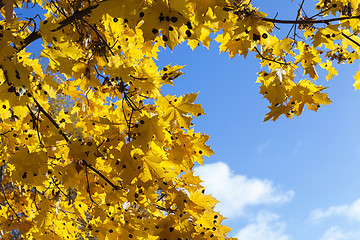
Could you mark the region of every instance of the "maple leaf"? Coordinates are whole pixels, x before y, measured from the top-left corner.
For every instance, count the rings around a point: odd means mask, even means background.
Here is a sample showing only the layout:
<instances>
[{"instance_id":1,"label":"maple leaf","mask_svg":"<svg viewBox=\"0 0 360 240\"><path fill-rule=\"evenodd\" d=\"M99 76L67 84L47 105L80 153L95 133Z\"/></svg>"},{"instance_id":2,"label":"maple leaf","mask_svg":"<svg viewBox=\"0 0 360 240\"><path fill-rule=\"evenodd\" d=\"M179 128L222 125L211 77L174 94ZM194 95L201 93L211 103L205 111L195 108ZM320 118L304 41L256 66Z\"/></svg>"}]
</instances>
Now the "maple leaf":
<instances>
[{"instance_id":1,"label":"maple leaf","mask_svg":"<svg viewBox=\"0 0 360 240\"><path fill-rule=\"evenodd\" d=\"M8 163L12 165L13 169L12 176L15 181L26 184L31 185L41 185L46 179L45 173L48 171L47 164L48 159L45 152L42 151L38 152L29 153L27 148L22 148L19 150L8 159Z\"/></svg>"},{"instance_id":2,"label":"maple leaf","mask_svg":"<svg viewBox=\"0 0 360 240\"><path fill-rule=\"evenodd\" d=\"M326 63L321 63L320 66L328 71L328 75L326 76L326 80L329 80L333 78L333 75L338 75L338 73L332 65L332 61L331 63L328 59Z\"/></svg>"},{"instance_id":3,"label":"maple leaf","mask_svg":"<svg viewBox=\"0 0 360 240\"><path fill-rule=\"evenodd\" d=\"M180 65L171 66L170 64L166 66L160 71L160 73L162 76L161 78L164 83L172 85L173 81L174 80L178 77L184 74L180 70L185 66L178 66Z\"/></svg>"},{"instance_id":4,"label":"maple leaf","mask_svg":"<svg viewBox=\"0 0 360 240\"><path fill-rule=\"evenodd\" d=\"M190 198L193 202L202 207L206 209L213 209L218 202L216 199L209 195L205 195L202 191L202 190L199 189L195 191L190 193Z\"/></svg>"},{"instance_id":5,"label":"maple leaf","mask_svg":"<svg viewBox=\"0 0 360 240\"><path fill-rule=\"evenodd\" d=\"M158 140L163 141L164 139L165 134L164 134L163 130L167 125L157 116L155 116L151 117L147 114L146 113L144 117L138 119L138 123L135 124L135 128L134 133L135 133L137 137L135 142L139 142L142 146L146 146L146 144L153 140L153 137L156 137Z\"/></svg>"},{"instance_id":6,"label":"maple leaf","mask_svg":"<svg viewBox=\"0 0 360 240\"><path fill-rule=\"evenodd\" d=\"M264 120L264 122L269 120L272 119L274 121L279 118L282 114L287 114L292 108L291 106L281 105L277 106L273 105L268 107L270 110L270 112L266 114L266 116Z\"/></svg>"},{"instance_id":7,"label":"maple leaf","mask_svg":"<svg viewBox=\"0 0 360 240\"><path fill-rule=\"evenodd\" d=\"M333 42L334 40L338 40L341 39L341 35L339 32L339 24L334 24L336 25L329 25L328 27L324 28L319 28L318 30L313 37L314 41L313 42L314 47L317 47L322 45L323 44L328 48L332 48L334 43Z\"/></svg>"},{"instance_id":8,"label":"maple leaf","mask_svg":"<svg viewBox=\"0 0 360 240\"><path fill-rule=\"evenodd\" d=\"M142 30L144 39L146 41L155 39L161 32L161 38L164 44L168 46L172 49L181 42L187 37L185 29L186 23L190 20L180 13L181 12L172 11L167 4L157 1L146 9L139 12L139 19L143 21L143 23L140 28Z\"/></svg>"},{"instance_id":9,"label":"maple leaf","mask_svg":"<svg viewBox=\"0 0 360 240\"><path fill-rule=\"evenodd\" d=\"M157 100L156 102L157 110L163 117L164 121L169 122L172 127L178 126L179 127L183 127L189 129L191 120L191 116L189 115L196 116L205 114L203 109L202 109L200 104L195 104L193 103L197 97L198 93L193 93L191 94L187 94L183 97L181 96L177 98L173 96L166 96Z\"/></svg>"}]
</instances>

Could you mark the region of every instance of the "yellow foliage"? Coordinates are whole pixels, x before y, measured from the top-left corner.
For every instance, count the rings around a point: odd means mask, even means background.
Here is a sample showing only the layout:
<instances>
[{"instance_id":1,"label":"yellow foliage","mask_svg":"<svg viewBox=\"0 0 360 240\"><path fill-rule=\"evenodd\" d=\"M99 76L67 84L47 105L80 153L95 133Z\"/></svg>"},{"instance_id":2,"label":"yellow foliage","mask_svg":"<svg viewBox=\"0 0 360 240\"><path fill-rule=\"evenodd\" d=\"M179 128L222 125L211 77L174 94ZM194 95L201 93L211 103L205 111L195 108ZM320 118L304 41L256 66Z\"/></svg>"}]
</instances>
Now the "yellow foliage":
<instances>
[{"instance_id":1,"label":"yellow foliage","mask_svg":"<svg viewBox=\"0 0 360 240\"><path fill-rule=\"evenodd\" d=\"M327 89L314 81L325 78L315 70L320 67L327 72L326 81L338 74L333 66L333 62L350 64L359 58L360 39L357 34L359 29L360 0L319 0L316 9L320 13L312 18L301 16L295 21L268 18L248 1L208 0L144 0L60 1L31 1L45 10L44 16L27 16L13 19L7 9L0 10L9 19L0 21L0 154L2 162L0 174L1 203L0 216L1 239L11 239L11 230L17 230L24 239L73 239L89 237L100 239L231 239L226 236L230 229L221 223L225 218L213 210L218 200L205 194L200 178L194 175L194 164L203 164L203 157L214 153L206 143L210 136L196 132L192 119L205 114L200 104L195 103L198 93L190 93L178 96L164 95L161 88L182 76L182 66L169 65L160 68L155 61L161 48L173 48L185 41L193 50L200 45L208 47L213 38L218 42L220 51L227 52L231 58L240 55L258 57L261 67L268 67L258 74L257 82L261 84L260 92L269 102L269 111L264 120L276 120L283 114L289 118L300 115L305 107L316 112L320 106L332 103L327 93L322 92ZM41 43L40 59L34 59L26 47L39 39ZM275 29L282 24L294 24L290 33L282 39ZM355 74L355 88L360 89L360 71ZM16 1L14 8L26 7L21 1ZM23 8L22 15L34 13ZM330 19L331 14L340 18Z\"/></svg>"}]
</instances>

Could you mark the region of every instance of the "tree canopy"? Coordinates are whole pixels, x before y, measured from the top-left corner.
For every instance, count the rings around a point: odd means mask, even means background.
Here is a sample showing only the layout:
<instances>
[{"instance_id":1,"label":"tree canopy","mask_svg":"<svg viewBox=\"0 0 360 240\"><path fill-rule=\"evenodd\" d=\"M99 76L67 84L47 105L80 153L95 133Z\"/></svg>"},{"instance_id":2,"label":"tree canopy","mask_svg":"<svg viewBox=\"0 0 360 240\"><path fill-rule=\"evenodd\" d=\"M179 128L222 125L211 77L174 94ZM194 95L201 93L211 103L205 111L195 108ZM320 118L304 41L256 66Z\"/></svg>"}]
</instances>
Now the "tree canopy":
<instances>
[{"instance_id":1,"label":"tree canopy","mask_svg":"<svg viewBox=\"0 0 360 240\"><path fill-rule=\"evenodd\" d=\"M257 74L261 93L269 102L269 111L263 120L277 120L282 114L289 118L300 116L304 109L316 111L321 106L331 103L324 87L319 84L316 68L327 72L326 81L337 74L333 63L350 63L359 58L360 0L319 0L311 17L303 10L304 0L297 6L298 14L292 20L280 19L265 14L252 5L250 0L71 0L2 0L0 28L0 154L1 158L0 179L0 239L22 237L28 239L128 239L229 239L226 235L231 229L221 223L224 217L213 210L217 202L211 195L207 195L199 177L194 176L194 163L203 164L203 157L214 154L206 142L210 137L195 130L192 119L205 114L200 104L194 103L198 94L190 93L179 96L164 95L161 90L164 85L172 85L173 81L182 75L182 65L156 66L157 53L165 48L173 48L185 41L191 48L208 47L212 40L218 41L220 50L232 58L238 55L256 57L264 69ZM40 44L41 54L37 59L28 50L28 46ZM284 24L290 26L290 31L276 35L273 29L281 29ZM360 70L355 76L355 89L360 88Z\"/></svg>"}]
</instances>

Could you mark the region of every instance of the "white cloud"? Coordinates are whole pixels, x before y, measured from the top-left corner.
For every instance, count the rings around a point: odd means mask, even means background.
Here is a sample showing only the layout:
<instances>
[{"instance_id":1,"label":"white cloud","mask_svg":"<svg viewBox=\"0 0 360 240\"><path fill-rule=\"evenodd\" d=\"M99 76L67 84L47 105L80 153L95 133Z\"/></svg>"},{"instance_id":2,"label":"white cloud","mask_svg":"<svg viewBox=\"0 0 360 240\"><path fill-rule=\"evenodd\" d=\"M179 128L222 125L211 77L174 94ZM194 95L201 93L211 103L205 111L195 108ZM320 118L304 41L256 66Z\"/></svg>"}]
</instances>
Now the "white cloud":
<instances>
[{"instance_id":1,"label":"white cloud","mask_svg":"<svg viewBox=\"0 0 360 240\"><path fill-rule=\"evenodd\" d=\"M242 240L286 240L290 239L289 236L284 233L286 227L285 223L278 220L280 216L270 213L265 212L261 212L257 215L256 219L239 231L236 237Z\"/></svg>"},{"instance_id":2,"label":"white cloud","mask_svg":"<svg viewBox=\"0 0 360 240\"><path fill-rule=\"evenodd\" d=\"M212 194L220 203L216 206L215 210L220 211L221 214L228 218L240 216L244 215L244 208L251 205L270 204L279 204L289 202L294 196L294 191L287 191L285 192L273 186L272 182L268 180L263 180L254 178L250 179L243 175L237 175L231 172L229 166L222 162L216 162L218 163L209 164L195 168L195 174L200 176L200 177L204 182L202 185L206 187L206 192Z\"/></svg>"},{"instance_id":3,"label":"white cloud","mask_svg":"<svg viewBox=\"0 0 360 240\"><path fill-rule=\"evenodd\" d=\"M332 227L325 232L321 238L321 240L360 240L360 232L356 232L350 231L347 232L343 230L336 226L337 227Z\"/></svg>"},{"instance_id":4,"label":"white cloud","mask_svg":"<svg viewBox=\"0 0 360 240\"><path fill-rule=\"evenodd\" d=\"M314 222L318 222L324 219L335 216L340 216L345 217L351 220L360 221L360 199L358 199L350 205L332 206L325 210L319 209L317 209L311 212L310 216L310 220Z\"/></svg>"}]
</instances>

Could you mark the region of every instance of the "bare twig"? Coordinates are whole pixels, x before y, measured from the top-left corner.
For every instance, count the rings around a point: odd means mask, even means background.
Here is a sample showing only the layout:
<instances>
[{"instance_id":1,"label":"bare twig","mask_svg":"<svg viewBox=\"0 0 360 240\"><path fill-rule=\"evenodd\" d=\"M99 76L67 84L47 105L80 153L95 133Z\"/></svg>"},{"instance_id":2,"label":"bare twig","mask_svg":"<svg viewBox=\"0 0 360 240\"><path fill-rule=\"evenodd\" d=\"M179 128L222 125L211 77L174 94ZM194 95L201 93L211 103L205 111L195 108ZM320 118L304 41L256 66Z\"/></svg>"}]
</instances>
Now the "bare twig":
<instances>
[{"instance_id":1,"label":"bare twig","mask_svg":"<svg viewBox=\"0 0 360 240\"><path fill-rule=\"evenodd\" d=\"M85 170L87 182L87 191L89 195L91 202L91 204L94 204L93 203L97 205L98 207L98 205L92 198L91 192L90 189L88 174L87 167L85 167ZM90 206L92 207L92 205Z\"/></svg>"},{"instance_id":2,"label":"bare twig","mask_svg":"<svg viewBox=\"0 0 360 240\"><path fill-rule=\"evenodd\" d=\"M39 119L39 115L40 111L38 111L38 115L36 118L35 114L32 111L28 104L27 103L27 107L29 111L31 118L32 116L33 124L33 128L35 128L37 132L39 143L40 141L40 146L43 147L44 145L42 141L41 142L40 132L38 127Z\"/></svg>"},{"instance_id":3,"label":"bare twig","mask_svg":"<svg viewBox=\"0 0 360 240\"><path fill-rule=\"evenodd\" d=\"M325 9L318 13L308 18L310 18L311 19L320 15L328 11L332 8L334 7L330 6L329 8Z\"/></svg>"},{"instance_id":4,"label":"bare twig","mask_svg":"<svg viewBox=\"0 0 360 240\"><path fill-rule=\"evenodd\" d=\"M1 183L1 190L4 196L5 200L7 203L9 207L16 216L19 220L20 218L20 217L12 207L7 198L5 192L3 185Z\"/></svg>"},{"instance_id":5,"label":"bare twig","mask_svg":"<svg viewBox=\"0 0 360 240\"><path fill-rule=\"evenodd\" d=\"M84 159L83 162L85 165L85 166L89 168L97 174L109 184L116 190L120 190L122 188L119 186L114 184L106 177L96 169L85 161Z\"/></svg>"},{"instance_id":6,"label":"bare twig","mask_svg":"<svg viewBox=\"0 0 360 240\"><path fill-rule=\"evenodd\" d=\"M39 109L39 111L41 111L51 122L57 129L60 129L60 126L56 123L56 122L43 108L35 98L33 96L33 99ZM63 136L66 141L66 142L70 143L70 141L66 134L62 131L60 130L59 133L59 134Z\"/></svg>"},{"instance_id":7,"label":"bare twig","mask_svg":"<svg viewBox=\"0 0 360 240\"><path fill-rule=\"evenodd\" d=\"M67 16L65 11L64 10L59 8L59 6L57 6L55 2L52 0L50 2L50 6L53 5L54 5L54 6L58 12L59 12L64 16L67 18L69 17Z\"/></svg>"},{"instance_id":8,"label":"bare twig","mask_svg":"<svg viewBox=\"0 0 360 240\"><path fill-rule=\"evenodd\" d=\"M75 11L72 15L65 19L59 22L60 27L59 25L57 28L50 30L53 32L55 32L62 29L63 28L72 23L78 19L80 19L89 14L96 8L100 5L99 4L95 4L97 5L90 6L84 9L79 11ZM18 51L20 51L33 42L38 39L41 38L41 35L39 31L33 31L29 36L24 39L23 44ZM103 2L105 1L107 0L103 0Z\"/></svg>"},{"instance_id":9,"label":"bare twig","mask_svg":"<svg viewBox=\"0 0 360 240\"><path fill-rule=\"evenodd\" d=\"M39 210L39 209L36 202L36 193L38 192L36 188L35 186L34 201L33 199L35 207L38 212Z\"/></svg>"},{"instance_id":10,"label":"bare twig","mask_svg":"<svg viewBox=\"0 0 360 240\"><path fill-rule=\"evenodd\" d=\"M281 65L288 65L289 63L284 62L280 62L276 60L267 58L262 55L259 50L255 47L254 49L256 50L256 51L260 56L263 60L265 60L277 63Z\"/></svg>"},{"instance_id":11,"label":"bare twig","mask_svg":"<svg viewBox=\"0 0 360 240\"><path fill-rule=\"evenodd\" d=\"M0 134L0 136L3 136L12 131L13 130L9 130L5 132Z\"/></svg>"},{"instance_id":12,"label":"bare twig","mask_svg":"<svg viewBox=\"0 0 360 240\"><path fill-rule=\"evenodd\" d=\"M146 78L142 78L136 77L130 74L130 77L134 78L132 79L141 80L148 80L147 76Z\"/></svg>"},{"instance_id":13,"label":"bare twig","mask_svg":"<svg viewBox=\"0 0 360 240\"><path fill-rule=\"evenodd\" d=\"M359 43L354 40L349 36L345 35L347 34L342 33L342 37L343 36L347 39L355 44L359 47L360 47L360 43Z\"/></svg>"},{"instance_id":14,"label":"bare twig","mask_svg":"<svg viewBox=\"0 0 360 240\"><path fill-rule=\"evenodd\" d=\"M75 212L67 211L55 206L51 205L49 206L55 208L58 210L66 214L68 213L75 214L77 214Z\"/></svg>"},{"instance_id":15,"label":"bare twig","mask_svg":"<svg viewBox=\"0 0 360 240\"><path fill-rule=\"evenodd\" d=\"M62 190L58 185L53 177L51 177L52 181L54 184L65 197L69 198L70 196L63 192Z\"/></svg>"},{"instance_id":16,"label":"bare twig","mask_svg":"<svg viewBox=\"0 0 360 240\"><path fill-rule=\"evenodd\" d=\"M109 50L112 55L115 56L115 55L112 50L111 48L104 39L94 27L85 20L84 19L80 19L84 22L92 29L101 40Z\"/></svg>"},{"instance_id":17,"label":"bare twig","mask_svg":"<svg viewBox=\"0 0 360 240\"><path fill-rule=\"evenodd\" d=\"M322 23L327 24L331 22L346 20L355 19L360 19L360 15L355 16L343 17L327 19L318 20L309 18L305 19L295 20L283 20L267 18L261 18L261 20L268 22L274 23L285 24L317 24Z\"/></svg>"}]
</instances>

